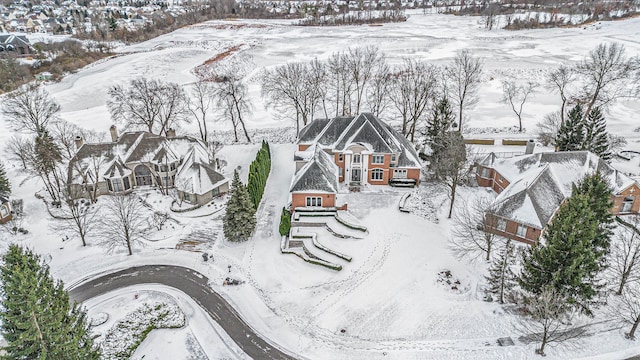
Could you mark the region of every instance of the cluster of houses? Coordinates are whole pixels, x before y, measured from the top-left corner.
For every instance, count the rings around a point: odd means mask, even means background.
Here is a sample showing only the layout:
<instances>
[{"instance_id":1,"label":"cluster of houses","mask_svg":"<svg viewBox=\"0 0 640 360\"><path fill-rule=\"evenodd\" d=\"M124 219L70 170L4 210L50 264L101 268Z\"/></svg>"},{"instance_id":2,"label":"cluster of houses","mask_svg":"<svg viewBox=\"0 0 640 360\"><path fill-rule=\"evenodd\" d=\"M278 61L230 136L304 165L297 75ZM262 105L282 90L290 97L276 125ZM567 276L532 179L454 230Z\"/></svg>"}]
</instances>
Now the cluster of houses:
<instances>
[{"instance_id":1,"label":"cluster of houses","mask_svg":"<svg viewBox=\"0 0 640 360\"><path fill-rule=\"evenodd\" d=\"M131 30L142 27L152 21L152 15L162 12L175 16L186 12L186 8L180 5L181 1L164 0L148 1L117 1L113 0L105 1L59 1L45 0L36 5L26 0L17 0L5 6L0 3L0 33L36 33L59 34L75 34L79 32L89 32L96 27L106 28L113 25L110 21L114 20L117 27Z\"/></svg>"},{"instance_id":2,"label":"cluster of houses","mask_svg":"<svg viewBox=\"0 0 640 360\"><path fill-rule=\"evenodd\" d=\"M398 186L414 186L419 184L422 165L412 144L406 138L371 114L364 113L357 116L314 120L301 130L298 141L298 150L295 154L296 173L290 186L292 211L333 210L347 207L336 198L341 191L360 191L363 186L387 185ZM490 153L475 164L476 171L475 176L478 186L490 188L498 195L486 210L485 219L485 231L528 244L536 243L545 227L566 199L571 196L572 186L586 176L599 172L608 183L612 191L613 206L611 212L615 215L638 213L640 209L640 199L634 194L640 194L640 187L636 181L614 168L594 154L587 151L534 153L531 146L527 154L501 159L500 154Z\"/></svg>"},{"instance_id":3,"label":"cluster of houses","mask_svg":"<svg viewBox=\"0 0 640 360\"><path fill-rule=\"evenodd\" d=\"M336 211L348 207L340 198L340 194L389 186L413 187L420 184L422 164L414 147L405 137L372 114L364 113L354 116L313 120L300 131L293 159L295 170L290 187L291 212L302 211ZM588 151L534 153L530 147L526 154L505 158L496 153L489 153L475 164L475 178L478 186L492 189L497 195L485 214L485 231L528 244L536 244L545 227L572 192L572 186L587 175L599 172L611 188L613 205L611 212L615 215L636 213L640 212L640 187L637 182ZM98 143L85 143L81 137L76 138L77 152L68 165L68 180L70 187L78 197L95 197L104 195L127 194L139 188L175 189L178 201L200 206L229 191L229 180L222 175L205 142L188 136L177 136L173 130L167 131L167 137L143 131L119 133L113 125L110 130L111 141ZM0 198L0 224L11 219L10 199Z\"/></svg>"}]
</instances>

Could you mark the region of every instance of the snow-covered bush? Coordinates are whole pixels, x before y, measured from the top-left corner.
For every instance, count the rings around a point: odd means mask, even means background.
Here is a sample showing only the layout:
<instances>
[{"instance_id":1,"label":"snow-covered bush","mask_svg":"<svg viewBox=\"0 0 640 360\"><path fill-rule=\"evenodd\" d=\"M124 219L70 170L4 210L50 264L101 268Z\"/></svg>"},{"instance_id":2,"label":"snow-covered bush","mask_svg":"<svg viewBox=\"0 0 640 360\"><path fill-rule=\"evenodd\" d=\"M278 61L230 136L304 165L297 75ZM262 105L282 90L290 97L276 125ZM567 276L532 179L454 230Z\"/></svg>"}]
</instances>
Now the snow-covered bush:
<instances>
[{"instance_id":1,"label":"snow-covered bush","mask_svg":"<svg viewBox=\"0 0 640 360\"><path fill-rule=\"evenodd\" d=\"M160 303L144 303L141 307L129 314L122 320L115 324L106 334L101 344L103 359L108 360L124 360L129 359L131 355L153 329L168 328L179 328L184 326L186 322L184 314L178 306L174 304Z\"/></svg>"}]
</instances>

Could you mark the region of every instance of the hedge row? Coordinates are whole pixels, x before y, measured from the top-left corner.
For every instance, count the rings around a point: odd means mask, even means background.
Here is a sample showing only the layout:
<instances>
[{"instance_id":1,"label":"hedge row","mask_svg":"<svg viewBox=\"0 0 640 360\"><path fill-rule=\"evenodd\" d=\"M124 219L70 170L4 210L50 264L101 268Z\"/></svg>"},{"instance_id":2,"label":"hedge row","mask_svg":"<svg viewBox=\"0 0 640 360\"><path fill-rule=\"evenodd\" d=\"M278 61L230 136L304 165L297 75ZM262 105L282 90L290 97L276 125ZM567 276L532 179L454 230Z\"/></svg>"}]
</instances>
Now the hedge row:
<instances>
[{"instance_id":1,"label":"hedge row","mask_svg":"<svg viewBox=\"0 0 640 360\"><path fill-rule=\"evenodd\" d=\"M270 172L271 166L270 150L267 142L263 140L261 149L258 152L255 159L250 166L247 187L250 197L255 209L257 210L263 195L267 180Z\"/></svg>"}]
</instances>

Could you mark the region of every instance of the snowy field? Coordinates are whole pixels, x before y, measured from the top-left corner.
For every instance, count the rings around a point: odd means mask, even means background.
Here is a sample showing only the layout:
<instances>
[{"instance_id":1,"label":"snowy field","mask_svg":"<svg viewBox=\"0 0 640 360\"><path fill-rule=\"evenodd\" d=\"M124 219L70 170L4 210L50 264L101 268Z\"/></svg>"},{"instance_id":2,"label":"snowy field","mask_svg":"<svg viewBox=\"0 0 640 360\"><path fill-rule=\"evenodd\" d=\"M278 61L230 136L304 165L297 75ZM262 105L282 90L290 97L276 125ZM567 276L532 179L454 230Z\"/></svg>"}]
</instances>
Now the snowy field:
<instances>
[{"instance_id":1,"label":"snowy field","mask_svg":"<svg viewBox=\"0 0 640 360\"><path fill-rule=\"evenodd\" d=\"M53 273L70 285L107 271L143 264L172 264L190 267L206 275L213 285L258 332L282 348L308 359L535 359L534 345L519 341L517 318L499 304L482 301L485 265L455 260L448 246L450 222L444 216L448 201L445 194L433 194L431 215L422 217L397 211L402 189L339 195L356 218L370 230L365 239L340 239L322 235L321 242L354 258L338 272L309 264L292 255L280 255L278 228L280 210L288 202L288 188L294 169L292 144L272 144L273 168L258 215L258 226L252 240L242 244L225 243L221 234L221 212L198 218L172 213L171 227L134 248L134 256L127 256L124 250L108 254L91 240L85 249L77 238L63 243L42 203L33 196L41 184L14 171L18 164L8 163L15 198L24 198L28 235L12 235L0 230L0 244L4 249L11 240L32 248L48 259ZM194 68L227 49L240 45L240 50L218 64L245 72L255 110L248 123L249 128L289 127L293 123L264 108L256 79L261 69L292 61L307 61L316 57L324 59L334 52L356 45L378 45L393 64L406 56L445 65L459 50L468 49L485 60L485 79L480 91L481 102L467 113L467 127L479 128L515 126L516 120L507 105L501 103L501 79L508 75L542 82L549 68L578 61L600 42L618 41L626 45L629 56L640 54L640 18L580 28L518 31L485 31L478 18L413 13L405 23L380 26L309 28L291 26L282 21L257 21L211 22L186 28L137 45L119 48L120 56L90 66L47 87L62 106L62 118L85 128L106 131L111 124L105 104L107 87L141 76L173 81L184 85L195 81ZM146 286L121 291L88 301L89 314L110 313L110 324L128 313L136 293L145 298L171 298L187 316L186 328L153 332L134 355L134 359L198 359L202 351L211 359L244 357L231 341L184 295L167 288ZM640 353L640 344L623 339L623 329L603 325L595 328L598 332L583 340L549 348L547 359L617 359ZM628 138L630 149L640 150L639 122L640 102L619 101L606 116L611 132ZM524 122L529 134L485 134L481 137L531 137L531 131L543 115L558 108L558 96L541 89L525 107ZM227 163L223 171L228 177L238 165L244 181L259 145L224 146L218 155ZM203 231L212 234L201 250L212 254L214 261L204 263L199 253L174 249L180 241ZM170 202L153 192L143 194L154 207L167 210ZM239 287L222 287L230 264L232 277L247 281ZM454 289L438 280L445 269L461 283ZM12 135L4 119L0 119L0 145ZM497 347L496 338L511 336L516 344L510 347ZM470 198L483 189L461 189L460 198ZM229 129L226 123L215 122L214 129ZM605 314L592 321L607 321Z\"/></svg>"}]
</instances>

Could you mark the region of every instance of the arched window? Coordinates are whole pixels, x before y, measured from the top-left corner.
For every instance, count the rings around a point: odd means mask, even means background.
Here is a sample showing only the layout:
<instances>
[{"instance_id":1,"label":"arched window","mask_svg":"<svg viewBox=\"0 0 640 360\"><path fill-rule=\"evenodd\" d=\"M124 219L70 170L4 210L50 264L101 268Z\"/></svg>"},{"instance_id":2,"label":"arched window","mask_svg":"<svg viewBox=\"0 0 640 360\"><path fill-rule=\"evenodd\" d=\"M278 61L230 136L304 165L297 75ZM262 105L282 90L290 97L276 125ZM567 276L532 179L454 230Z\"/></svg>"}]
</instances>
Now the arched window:
<instances>
[{"instance_id":1,"label":"arched window","mask_svg":"<svg viewBox=\"0 0 640 360\"><path fill-rule=\"evenodd\" d=\"M384 171L381 169L376 168L371 170L371 180L374 181L382 181L384 176Z\"/></svg>"}]
</instances>

